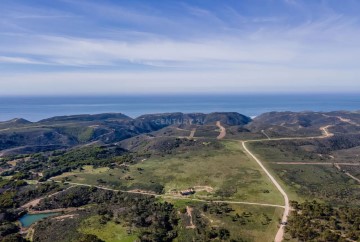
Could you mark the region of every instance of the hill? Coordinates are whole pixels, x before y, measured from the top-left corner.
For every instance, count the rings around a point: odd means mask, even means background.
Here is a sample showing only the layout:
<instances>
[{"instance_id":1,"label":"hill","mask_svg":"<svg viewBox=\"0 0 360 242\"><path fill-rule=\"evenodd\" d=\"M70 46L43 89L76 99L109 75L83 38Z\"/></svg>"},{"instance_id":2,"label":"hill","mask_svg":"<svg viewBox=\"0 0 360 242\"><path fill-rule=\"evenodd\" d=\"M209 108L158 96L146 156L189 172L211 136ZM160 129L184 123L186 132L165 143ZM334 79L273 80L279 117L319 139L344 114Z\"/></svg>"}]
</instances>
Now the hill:
<instances>
[{"instance_id":1,"label":"hill","mask_svg":"<svg viewBox=\"0 0 360 242\"><path fill-rule=\"evenodd\" d=\"M214 125L216 121L220 121L226 125L244 125L252 121L249 117L236 113L211 113L209 114L195 113L186 114L182 113L173 113L153 114L143 115L134 119L120 113L109 113L89 115L90 114L52 117L32 123L23 119L16 119L0 123L0 154L4 155L9 154L17 154L38 152L62 148L70 148L79 145L84 145L90 143L108 144L117 142L142 134L153 132L169 126L175 127L179 127L195 125L206 125L210 124Z\"/></svg>"},{"instance_id":2,"label":"hill","mask_svg":"<svg viewBox=\"0 0 360 242\"><path fill-rule=\"evenodd\" d=\"M0 164L0 240L23 241L20 236L32 237L33 241L91 241L110 241L114 238L125 241L275 241L285 240L290 241L338 241L345 240L358 241L360 237L358 228L360 167L359 153L360 147L360 113L339 111L335 112L269 112L252 119L237 113L171 113L143 115L134 119L122 114L77 115L51 118L34 123L16 119L2 123L4 128L0 130L0 147L11 147L1 151ZM21 228L19 223L24 213L45 213L50 211L62 213L46 218L33 225L31 229ZM287 204L292 206L287 218ZM284 231L284 237L274 236Z\"/></svg>"}]
</instances>

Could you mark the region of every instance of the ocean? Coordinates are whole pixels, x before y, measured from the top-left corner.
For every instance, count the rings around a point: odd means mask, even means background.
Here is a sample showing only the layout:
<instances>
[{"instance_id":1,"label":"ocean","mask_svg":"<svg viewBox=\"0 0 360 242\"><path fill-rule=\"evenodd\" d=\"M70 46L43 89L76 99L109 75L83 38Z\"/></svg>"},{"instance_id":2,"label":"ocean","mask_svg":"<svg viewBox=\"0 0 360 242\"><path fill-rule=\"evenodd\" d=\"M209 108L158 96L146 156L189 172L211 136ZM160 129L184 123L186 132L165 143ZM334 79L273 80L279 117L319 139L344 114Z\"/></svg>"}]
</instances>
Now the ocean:
<instances>
[{"instance_id":1,"label":"ocean","mask_svg":"<svg viewBox=\"0 0 360 242\"><path fill-rule=\"evenodd\" d=\"M299 94L285 95L243 94L241 95L176 95L172 96L168 95L155 96L120 96L54 97L0 97L0 121L3 121L15 118L24 118L31 121L36 121L54 116L80 114L91 114L113 112L119 112L132 117L136 117L143 114L173 112L201 112L205 113L214 112L225 112L229 111L238 112L245 115L253 117L265 112L276 111L325 111L346 110L351 111L360 110L360 94Z\"/></svg>"}]
</instances>

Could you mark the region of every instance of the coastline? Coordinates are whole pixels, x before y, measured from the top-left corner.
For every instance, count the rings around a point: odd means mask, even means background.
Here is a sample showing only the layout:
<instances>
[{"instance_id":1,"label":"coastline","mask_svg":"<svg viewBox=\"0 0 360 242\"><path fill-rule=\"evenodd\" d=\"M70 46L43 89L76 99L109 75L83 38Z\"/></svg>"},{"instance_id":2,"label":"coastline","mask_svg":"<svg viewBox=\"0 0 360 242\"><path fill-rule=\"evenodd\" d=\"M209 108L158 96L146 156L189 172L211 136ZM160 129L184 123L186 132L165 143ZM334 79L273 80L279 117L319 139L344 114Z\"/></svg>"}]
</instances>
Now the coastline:
<instances>
[{"instance_id":1,"label":"coastline","mask_svg":"<svg viewBox=\"0 0 360 242\"><path fill-rule=\"evenodd\" d=\"M157 96L145 95L141 96L137 95L129 96L124 95L114 96L94 96L46 97L42 96L24 97L0 97L0 122L2 122L16 118L23 118L33 122L56 116L86 114L113 113L122 113L132 118L135 118L145 114L180 112L187 113L208 113L220 111L223 112L237 112L251 117L259 115L263 113L275 111L288 111L299 112L306 111L323 112L341 110L355 111L359 110L360 104L360 95L356 94L276 94L237 94L227 95L213 94L193 95L179 95L169 96L161 95Z\"/></svg>"}]
</instances>

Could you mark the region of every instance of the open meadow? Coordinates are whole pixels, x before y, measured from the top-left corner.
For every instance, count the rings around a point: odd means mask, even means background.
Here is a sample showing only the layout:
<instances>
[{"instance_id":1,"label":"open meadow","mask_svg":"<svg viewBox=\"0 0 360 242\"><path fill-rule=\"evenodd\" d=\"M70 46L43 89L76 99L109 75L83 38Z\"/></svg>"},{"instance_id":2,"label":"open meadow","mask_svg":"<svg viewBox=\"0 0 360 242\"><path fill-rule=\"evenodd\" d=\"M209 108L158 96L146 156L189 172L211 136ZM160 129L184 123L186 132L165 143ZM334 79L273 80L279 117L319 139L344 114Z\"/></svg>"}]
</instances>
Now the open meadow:
<instances>
[{"instance_id":1,"label":"open meadow","mask_svg":"<svg viewBox=\"0 0 360 242\"><path fill-rule=\"evenodd\" d=\"M278 178L278 180L288 192L290 200L302 201L309 200L317 200L331 203L338 206L348 204L359 205L360 193L360 186L359 182L346 175L345 171L352 173L356 176L358 175L357 171L359 167L354 159L350 159L350 153L345 149L330 153L316 153L317 145L308 145L296 146L296 143L285 141L278 142L270 141L265 142L256 142L250 144L253 152L263 161L265 166L271 170L272 174ZM340 165L349 163L354 165ZM352 157L356 156L352 153Z\"/></svg>"},{"instance_id":2,"label":"open meadow","mask_svg":"<svg viewBox=\"0 0 360 242\"><path fill-rule=\"evenodd\" d=\"M179 195L179 192L190 188L194 188L196 192L192 197L209 200L213 199L222 200L264 203L283 205L283 201L280 194L258 165L244 153L239 142L233 141L223 141L223 147L219 150L204 150L200 149L195 151L184 152L180 154L168 156L159 156L148 159L144 159L136 165L116 167L112 169L104 168L92 169L89 167L66 173L53 179L59 181L64 180L69 182L103 186L115 189L126 190L139 190L149 192L164 193L167 195ZM204 142L204 146L208 145Z\"/></svg>"}]
</instances>

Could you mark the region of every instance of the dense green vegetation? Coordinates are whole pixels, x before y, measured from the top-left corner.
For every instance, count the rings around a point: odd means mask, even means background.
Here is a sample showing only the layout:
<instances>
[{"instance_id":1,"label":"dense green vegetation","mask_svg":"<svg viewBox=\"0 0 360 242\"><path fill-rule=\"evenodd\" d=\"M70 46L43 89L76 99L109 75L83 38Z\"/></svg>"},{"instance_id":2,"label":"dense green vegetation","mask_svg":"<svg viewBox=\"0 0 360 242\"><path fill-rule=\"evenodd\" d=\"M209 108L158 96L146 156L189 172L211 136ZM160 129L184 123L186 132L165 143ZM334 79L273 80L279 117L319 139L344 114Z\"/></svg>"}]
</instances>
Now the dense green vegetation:
<instances>
[{"instance_id":1,"label":"dense green vegetation","mask_svg":"<svg viewBox=\"0 0 360 242\"><path fill-rule=\"evenodd\" d=\"M177 217L174 209L172 205L168 203L159 203L153 198L148 196L132 195L112 192L94 188L79 187L75 187L58 195L42 200L40 204L33 209L45 210L50 209L74 207L80 207L85 205L92 204L93 206L86 208L81 213L83 218L91 218L92 220L86 220L82 222L82 219L78 219L78 223L98 222L103 225L110 223L109 225L122 224L126 227L133 228L137 231L139 237L143 241L169 241L177 235L173 228L177 225ZM35 228L34 241L47 241L48 233L52 233L49 229L54 221L44 221ZM75 236L79 236L81 232L75 231L76 227L72 229ZM70 238L65 238L60 236L58 241L65 241ZM89 230L79 229L84 232L89 234Z\"/></svg>"},{"instance_id":2,"label":"dense green vegetation","mask_svg":"<svg viewBox=\"0 0 360 242\"><path fill-rule=\"evenodd\" d=\"M8 180L4 180L0 176L0 237L1 241L23 241L22 237L19 237L18 233L20 229L18 224L13 223L26 211L21 206L32 200L36 198L45 196L56 192L62 190L62 186L58 184L52 183L47 183L35 185L29 185L24 181L23 181L21 176L17 175Z\"/></svg>"},{"instance_id":3,"label":"dense green vegetation","mask_svg":"<svg viewBox=\"0 0 360 242\"><path fill-rule=\"evenodd\" d=\"M153 140L149 143L143 145L139 152L150 149L154 154L152 155L143 162L138 162L129 166L116 166L111 169L103 170L76 170L54 178L56 180L61 181L65 178L66 181L94 185L101 185L122 190L144 190L150 192L170 194L178 193L183 190L193 187L197 191L194 197L211 200L212 199L219 199L263 202L273 204L282 204L282 199L278 191L272 185L259 166L245 155L239 143L230 141L222 142L199 139L195 141L180 139L168 138L164 140ZM164 145L167 149L161 149Z\"/></svg>"},{"instance_id":4,"label":"dense green vegetation","mask_svg":"<svg viewBox=\"0 0 360 242\"><path fill-rule=\"evenodd\" d=\"M223 203L208 203L210 204L198 203L196 204L192 203L189 206L193 207L192 216L192 222L196 225L196 230L189 233L189 231L184 232L183 236L178 235L180 237L179 241L191 241L200 237L200 241L210 241L211 239L223 241L272 241L273 239L274 231L276 231L281 212L281 209L276 208L260 207L241 205L231 205ZM183 208L182 221L185 227L189 225L189 217ZM206 226L210 226L210 231Z\"/></svg>"},{"instance_id":5,"label":"dense green vegetation","mask_svg":"<svg viewBox=\"0 0 360 242\"><path fill-rule=\"evenodd\" d=\"M51 152L32 154L23 159L16 157L18 160L15 168L12 169L3 173L3 175L13 175L18 172L23 173L28 175L27 179L37 179L40 181L46 181L47 179L60 174L80 168L85 165L92 165L96 167L110 166L115 163L132 162L133 160L133 156L125 150L116 146L89 146L76 149L55 151ZM30 175L29 171L33 171Z\"/></svg>"},{"instance_id":6,"label":"dense green vegetation","mask_svg":"<svg viewBox=\"0 0 360 242\"><path fill-rule=\"evenodd\" d=\"M311 202L307 201L303 203L292 202L292 208L294 208L286 228L287 233L293 238L297 238L301 241L320 241L327 242L348 241L348 239L355 241L358 241L360 237L360 208L346 207L335 208L328 204L324 204L313 201Z\"/></svg>"},{"instance_id":7,"label":"dense green vegetation","mask_svg":"<svg viewBox=\"0 0 360 242\"><path fill-rule=\"evenodd\" d=\"M94 188L74 187L60 194L44 200L35 208L40 210L71 207L77 207L82 209L69 213L74 217L62 221L56 218L40 222L35 228L35 240L44 241L50 241L55 235L59 242L71 238L83 238L84 234L91 234L102 240L109 241L133 241L134 238L138 238L142 241L220 241L246 241L250 240L261 241L271 241L268 236L273 234L280 216L278 208L254 208L250 206L245 206L212 203L206 204L197 202L163 201L147 196L118 193ZM190 217L187 211L188 206L192 208ZM195 228L188 228L192 223ZM115 240L119 237L123 240Z\"/></svg>"},{"instance_id":8,"label":"dense green vegetation","mask_svg":"<svg viewBox=\"0 0 360 242\"><path fill-rule=\"evenodd\" d=\"M284 140L260 142L252 142L250 145L257 155L267 162L342 162L353 162L357 159L354 153L352 157L345 157L340 153L345 153L343 152L360 146L360 134L349 134L347 135L338 135L325 139L314 139L292 140Z\"/></svg>"},{"instance_id":9,"label":"dense green vegetation","mask_svg":"<svg viewBox=\"0 0 360 242\"><path fill-rule=\"evenodd\" d=\"M53 155L48 158L48 163L50 163L53 168L44 170L42 180L45 180L56 175L62 174L64 172L73 170L78 168L84 165L105 166L109 166L115 162L125 162L131 160L131 156L126 155L121 157L125 152L124 150L118 147L102 147L93 146L89 147L85 147L80 149L76 149L66 152L58 154Z\"/></svg>"},{"instance_id":10,"label":"dense green vegetation","mask_svg":"<svg viewBox=\"0 0 360 242\"><path fill-rule=\"evenodd\" d=\"M344 171L357 175L356 171L359 167L355 165L358 159L356 154L353 150L359 140L352 135L342 135L324 139L310 140L274 141L256 142L250 143L250 147L258 157L265 162L267 167L273 170L274 175L278 177L286 189L290 194L290 198L294 200L303 201L307 199L316 199L338 205L348 204L359 205L360 191L358 182L344 173ZM352 166L335 165L338 163L352 163ZM310 164L315 162L321 164Z\"/></svg>"},{"instance_id":11,"label":"dense green vegetation","mask_svg":"<svg viewBox=\"0 0 360 242\"><path fill-rule=\"evenodd\" d=\"M268 206L268 204L283 205L283 197L255 161L245 153L238 139L265 139L260 142L247 142L251 151L262 160L291 198L292 211L286 229L286 241L343 241L360 239L360 186L355 177L359 177L360 127L355 123L360 121L360 114L344 112L322 113L305 112L301 113L277 112L260 115L254 121L237 113L186 114L178 113L147 115L132 119L121 114L82 115L53 118L34 123L19 119L0 124L0 241L62 241L66 242L137 241L260 241L273 241L284 208ZM28 228L21 228L18 219L26 213L41 213L45 211L59 212L57 216L45 218ZM320 128L329 125L328 130L336 135L324 139L268 140L265 134L271 137L305 137L321 135ZM224 140L216 140L220 130L214 123L220 120L228 132ZM267 204L233 204L234 201ZM190 195L181 195L187 189L194 189ZM193 129L196 136L188 138Z\"/></svg>"}]
</instances>

